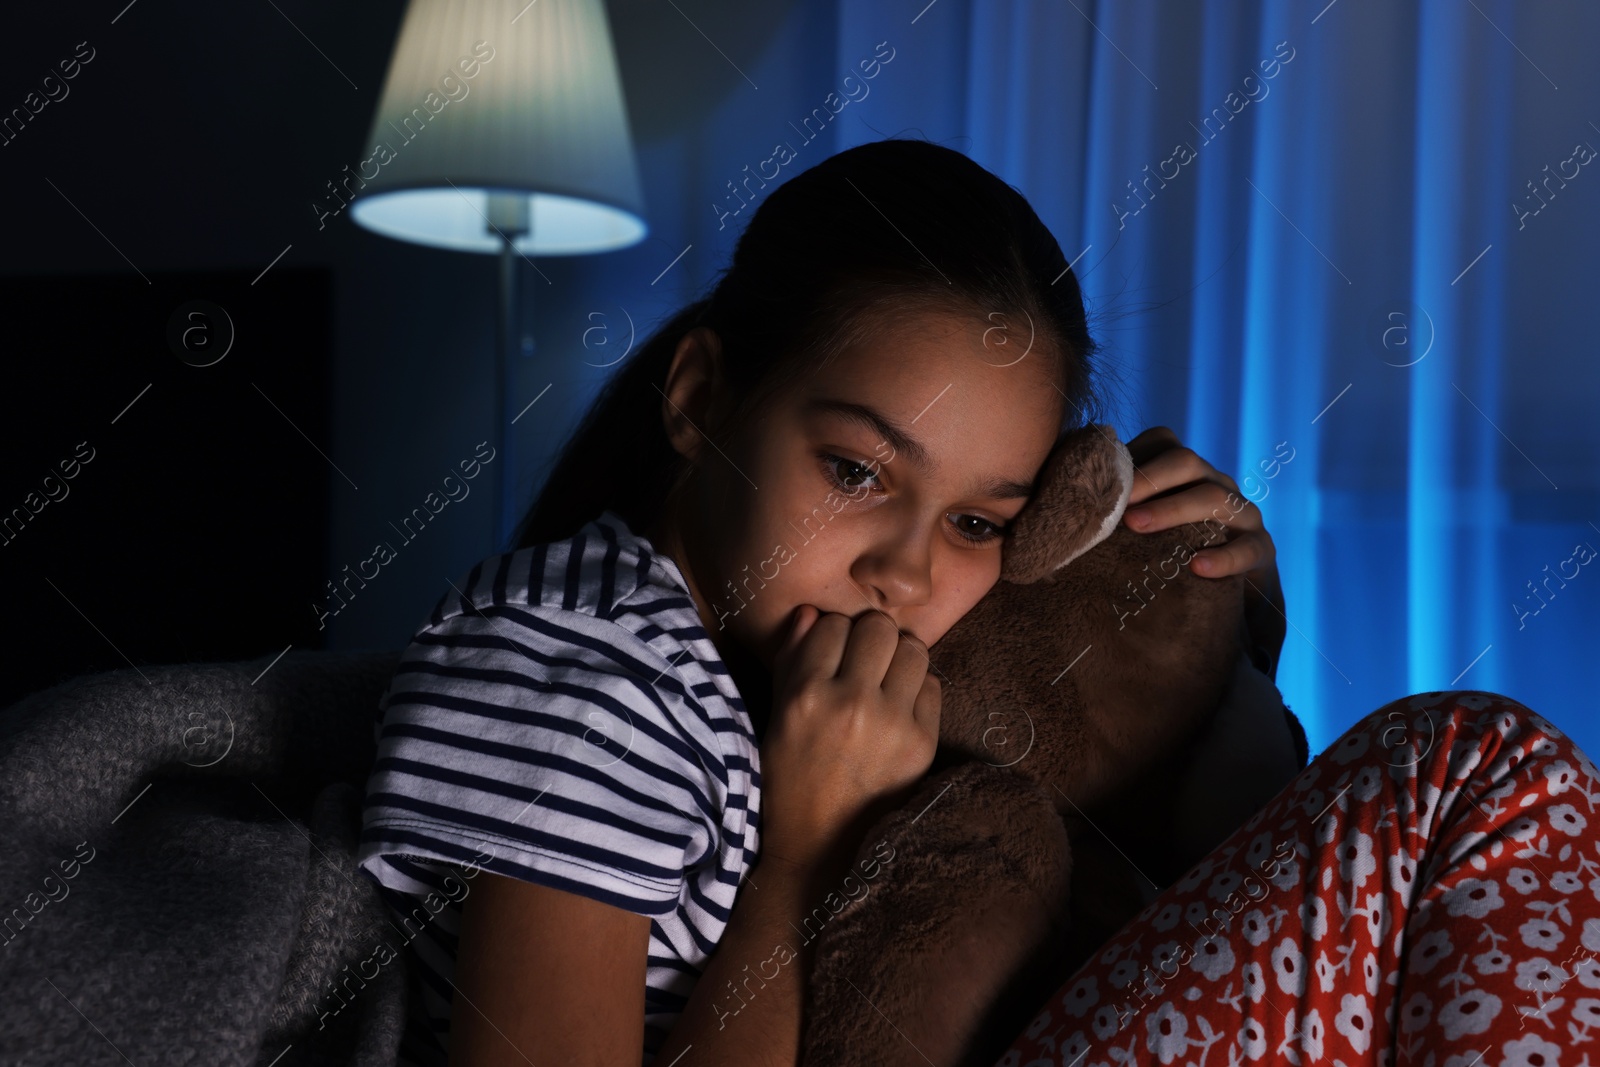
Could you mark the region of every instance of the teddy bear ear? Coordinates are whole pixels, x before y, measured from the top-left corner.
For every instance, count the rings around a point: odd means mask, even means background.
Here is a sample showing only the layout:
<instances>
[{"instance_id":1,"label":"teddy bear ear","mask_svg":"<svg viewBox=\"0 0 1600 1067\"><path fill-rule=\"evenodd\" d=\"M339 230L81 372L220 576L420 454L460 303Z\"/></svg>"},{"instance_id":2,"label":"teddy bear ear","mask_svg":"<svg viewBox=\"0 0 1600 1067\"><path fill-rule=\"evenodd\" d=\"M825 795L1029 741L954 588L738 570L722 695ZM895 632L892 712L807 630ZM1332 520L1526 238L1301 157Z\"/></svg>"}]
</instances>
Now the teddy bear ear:
<instances>
[{"instance_id":1,"label":"teddy bear ear","mask_svg":"<svg viewBox=\"0 0 1600 1067\"><path fill-rule=\"evenodd\" d=\"M1109 536L1122 516L1131 493L1134 466L1130 452L1108 425L1090 424L1066 432L1059 438L1041 470L1033 496L1015 518L1003 551L1000 580L1028 585L1047 577Z\"/></svg>"}]
</instances>

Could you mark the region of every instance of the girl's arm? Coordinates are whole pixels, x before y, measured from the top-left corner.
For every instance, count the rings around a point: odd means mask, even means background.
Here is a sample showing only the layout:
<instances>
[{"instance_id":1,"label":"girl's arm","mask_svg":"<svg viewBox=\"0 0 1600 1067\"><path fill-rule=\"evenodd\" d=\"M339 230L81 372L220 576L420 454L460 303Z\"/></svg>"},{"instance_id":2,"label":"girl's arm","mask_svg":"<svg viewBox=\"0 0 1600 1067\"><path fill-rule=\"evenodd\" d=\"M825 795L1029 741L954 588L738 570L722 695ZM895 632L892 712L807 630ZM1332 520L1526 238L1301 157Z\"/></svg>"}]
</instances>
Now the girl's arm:
<instances>
[{"instance_id":1,"label":"girl's arm","mask_svg":"<svg viewBox=\"0 0 1600 1067\"><path fill-rule=\"evenodd\" d=\"M763 856L752 869L733 909L728 927L697 982L680 1018L658 1052L656 1067L793 1067L798 1063L805 984L811 972L812 950L797 932L810 909L819 903L827 885L848 870L847 858L809 871L792 867L773 856Z\"/></svg>"},{"instance_id":2,"label":"girl's arm","mask_svg":"<svg viewBox=\"0 0 1600 1067\"><path fill-rule=\"evenodd\" d=\"M456 987L451 1010L450 1067L502 1067L555 1064L595 1067L638 1067L642 1059L646 961L651 918L562 890L484 871L475 878L463 902L456 966Z\"/></svg>"},{"instance_id":3,"label":"girl's arm","mask_svg":"<svg viewBox=\"0 0 1600 1067\"><path fill-rule=\"evenodd\" d=\"M535 883L482 872L463 903L451 1031L450 1067L526 1067L527 1063L619 1067L636 1067L641 1061L649 917ZM843 876L845 861L808 871L791 868L775 857L765 857L751 870L722 938L655 1062L661 1067L794 1065L798 1059L804 983L809 974L811 951L794 932L836 872Z\"/></svg>"}]
</instances>

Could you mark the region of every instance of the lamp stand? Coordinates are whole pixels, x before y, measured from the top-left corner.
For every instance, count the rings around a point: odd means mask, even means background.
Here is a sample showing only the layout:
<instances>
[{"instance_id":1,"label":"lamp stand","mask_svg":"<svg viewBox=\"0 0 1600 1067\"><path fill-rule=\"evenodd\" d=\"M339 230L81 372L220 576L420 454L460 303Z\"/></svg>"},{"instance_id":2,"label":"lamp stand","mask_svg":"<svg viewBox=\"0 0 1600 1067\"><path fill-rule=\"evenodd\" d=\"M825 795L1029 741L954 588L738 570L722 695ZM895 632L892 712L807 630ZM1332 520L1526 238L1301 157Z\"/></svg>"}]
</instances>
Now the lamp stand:
<instances>
[{"instance_id":1,"label":"lamp stand","mask_svg":"<svg viewBox=\"0 0 1600 1067\"><path fill-rule=\"evenodd\" d=\"M532 231L527 194L489 193L487 227L501 237L499 264L498 308L495 348L494 412L497 468L494 474L494 499L491 555L515 547L505 544L510 534L507 509L512 487L507 406L510 351L518 339L519 254L514 246L515 239Z\"/></svg>"}]
</instances>

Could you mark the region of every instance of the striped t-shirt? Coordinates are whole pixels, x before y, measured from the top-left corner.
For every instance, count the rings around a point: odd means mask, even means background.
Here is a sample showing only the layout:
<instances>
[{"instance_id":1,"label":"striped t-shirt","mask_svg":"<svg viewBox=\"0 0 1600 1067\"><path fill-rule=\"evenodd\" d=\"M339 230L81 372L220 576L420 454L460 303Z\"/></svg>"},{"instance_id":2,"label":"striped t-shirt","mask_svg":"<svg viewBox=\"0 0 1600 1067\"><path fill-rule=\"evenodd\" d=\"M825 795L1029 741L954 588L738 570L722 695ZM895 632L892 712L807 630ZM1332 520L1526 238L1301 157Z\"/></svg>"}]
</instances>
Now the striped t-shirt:
<instances>
[{"instance_id":1,"label":"striped t-shirt","mask_svg":"<svg viewBox=\"0 0 1600 1067\"><path fill-rule=\"evenodd\" d=\"M376 758L367 786L357 863L378 884L416 981L401 1063L445 1065L460 913L479 869L565 890L652 917L647 966L643 1064L650 1065L722 934L739 888L758 855L760 778L757 742L743 700L703 626L679 567L608 509L568 540L516 550L481 561L443 597L407 648L378 709Z\"/></svg>"}]
</instances>

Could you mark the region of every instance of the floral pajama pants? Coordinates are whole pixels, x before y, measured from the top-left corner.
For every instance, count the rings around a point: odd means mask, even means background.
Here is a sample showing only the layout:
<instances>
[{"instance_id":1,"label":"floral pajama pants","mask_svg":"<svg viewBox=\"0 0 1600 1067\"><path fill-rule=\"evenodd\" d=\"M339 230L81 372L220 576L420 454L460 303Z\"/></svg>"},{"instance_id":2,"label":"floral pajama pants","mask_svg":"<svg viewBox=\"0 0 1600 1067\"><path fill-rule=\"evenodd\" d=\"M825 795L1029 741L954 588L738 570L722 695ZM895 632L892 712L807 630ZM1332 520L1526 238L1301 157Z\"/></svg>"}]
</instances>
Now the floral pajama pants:
<instances>
[{"instance_id":1,"label":"floral pajama pants","mask_svg":"<svg viewBox=\"0 0 1600 1067\"><path fill-rule=\"evenodd\" d=\"M1221 1067L1250 1063L1569 1067L1600 1062L1600 824L1593 822L1600 771L1554 724L1509 698L1480 690L1417 694L1384 705L1347 730L1262 809L1116 934L1053 996L995 1067L1082 1067L1154 1063Z\"/></svg>"}]
</instances>

